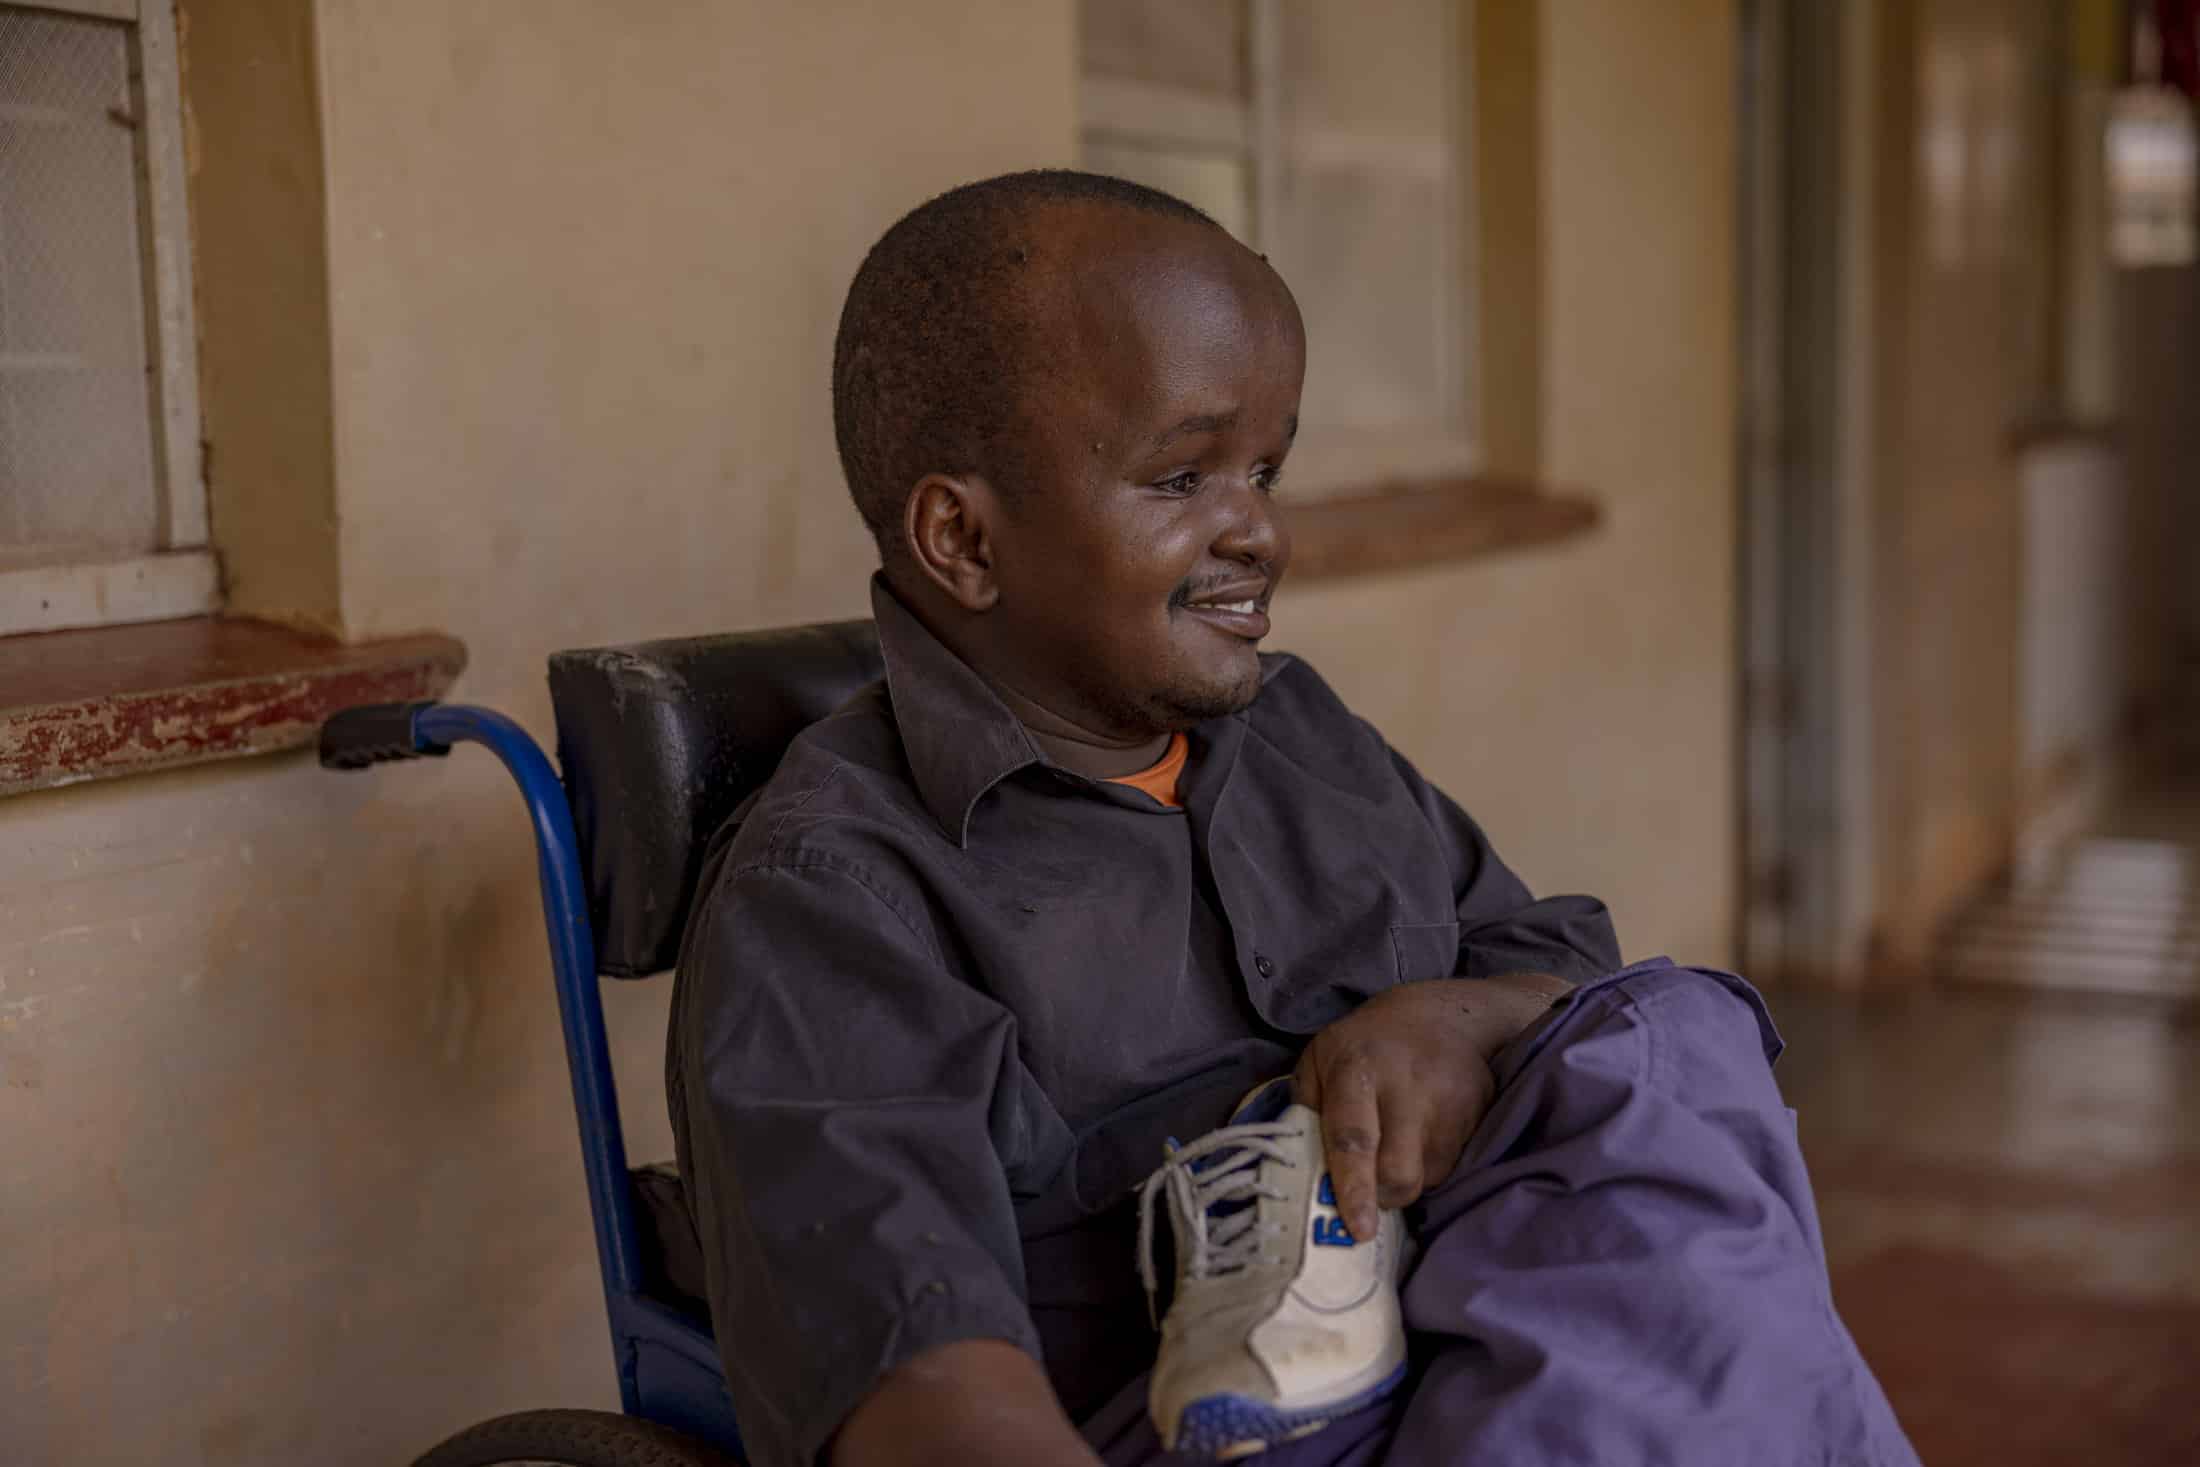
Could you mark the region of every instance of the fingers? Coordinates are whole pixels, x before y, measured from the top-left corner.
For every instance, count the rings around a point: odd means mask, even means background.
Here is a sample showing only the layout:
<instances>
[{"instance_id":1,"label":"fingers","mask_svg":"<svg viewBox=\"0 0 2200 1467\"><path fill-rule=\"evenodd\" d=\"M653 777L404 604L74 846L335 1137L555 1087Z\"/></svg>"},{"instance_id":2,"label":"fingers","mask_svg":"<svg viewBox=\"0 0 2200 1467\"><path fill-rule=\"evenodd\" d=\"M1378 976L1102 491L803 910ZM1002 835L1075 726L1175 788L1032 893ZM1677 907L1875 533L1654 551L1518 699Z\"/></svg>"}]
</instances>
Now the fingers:
<instances>
[{"instance_id":1,"label":"fingers","mask_svg":"<svg viewBox=\"0 0 2200 1467\"><path fill-rule=\"evenodd\" d=\"M1500 1046L1490 1036L1513 1032L1502 1020L1547 1007L1548 1000L1503 988L1477 993L1474 1012L1460 1010L1460 993L1429 986L1374 1000L1319 1034L1302 1052L1294 1076L1296 1099L1319 1112L1335 1204L1355 1239L1373 1239L1381 1210L1407 1208L1450 1175L1496 1093L1487 1053Z\"/></svg>"},{"instance_id":2,"label":"fingers","mask_svg":"<svg viewBox=\"0 0 2200 1467\"><path fill-rule=\"evenodd\" d=\"M1377 1196L1380 1207L1392 1209L1408 1208L1451 1173L1486 1105L1473 1086L1433 1077L1414 1083L1379 1089L1381 1129L1377 1160Z\"/></svg>"},{"instance_id":3,"label":"fingers","mask_svg":"<svg viewBox=\"0 0 2200 1467\"><path fill-rule=\"evenodd\" d=\"M1409 1207L1454 1170L1474 1129L1494 1095L1494 1079L1481 1063L1439 1078L1388 1073L1363 1054L1309 1046L1294 1077L1297 1099L1320 1112L1329 1170L1339 1212L1356 1239L1372 1239L1379 1224L1379 1210Z\"/></svg>"},{"instance_id":4,"label":"fingers","mask_svg":"<svg viewBox=\"0 0 2200 1467\"><path fill-rule=\"evenodd\" d=\"M1340 1214L1356 1240L1375 1238L1378 1224L1378 1159L1383 1133L1377 1086L1371 1068L1357 1057L1349 1056L1323 1063L1317 1058L1319 1109L1330 1178Z\"/></svg>"},{"instance_id":5,"label":"fingers","mask_svg":"<svg viewBox=\"0 0 2200 1467\"><path fill-rule=\"evenodd\" d=\"M1421 1107L1395 1104L1385 1109L1377 1159L1377 1201L1382 1208L1401 1209L1418 1200L1422 1193L1428 1147L1427 1117ZM1355 1229L1355 1237L1368 1237Z\"/></svg>"},{"instance_id":6,"label":"fingers","mask_svg":"<svg viewBox=\"0 0 2200 1467\"><path fill-rule=\"evenodd\" d=\"M1412 1199L1398 1205L1411 1205L1455 1171L1475 1129L1489 1111L1489 1103L1496 1098L1496 1079L1483 1062L1474 1062L1463 1076L1452 1076L1452 1090L1442 1103L1428 1107L1428 1127L1421 1143L1421 1169Z\"/></svg>"}]
</instances>

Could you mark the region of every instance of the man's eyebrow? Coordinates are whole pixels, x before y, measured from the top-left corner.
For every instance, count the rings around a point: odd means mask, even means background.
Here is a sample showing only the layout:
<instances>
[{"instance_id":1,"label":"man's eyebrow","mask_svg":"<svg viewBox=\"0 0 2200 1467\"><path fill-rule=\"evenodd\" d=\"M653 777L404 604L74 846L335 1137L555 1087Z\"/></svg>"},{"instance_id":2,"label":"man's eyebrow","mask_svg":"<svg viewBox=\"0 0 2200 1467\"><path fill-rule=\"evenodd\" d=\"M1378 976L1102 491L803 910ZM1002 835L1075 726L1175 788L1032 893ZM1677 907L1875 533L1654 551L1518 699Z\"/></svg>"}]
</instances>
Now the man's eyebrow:
<instances>
[{"instance_id":1,"label":"man's eyebrow","mask_svg":"<svg viewBox=\"0 0 2200 1467\"><path fill-rule=\"evenodd\" d=\"M1226 431L1236 425L1238 413L1234 410L1223 414L1201 414L1187 417L1158 436L1149 449L1149 453L1159 452L1181 437Z\"/></svg>"}]
</instances>

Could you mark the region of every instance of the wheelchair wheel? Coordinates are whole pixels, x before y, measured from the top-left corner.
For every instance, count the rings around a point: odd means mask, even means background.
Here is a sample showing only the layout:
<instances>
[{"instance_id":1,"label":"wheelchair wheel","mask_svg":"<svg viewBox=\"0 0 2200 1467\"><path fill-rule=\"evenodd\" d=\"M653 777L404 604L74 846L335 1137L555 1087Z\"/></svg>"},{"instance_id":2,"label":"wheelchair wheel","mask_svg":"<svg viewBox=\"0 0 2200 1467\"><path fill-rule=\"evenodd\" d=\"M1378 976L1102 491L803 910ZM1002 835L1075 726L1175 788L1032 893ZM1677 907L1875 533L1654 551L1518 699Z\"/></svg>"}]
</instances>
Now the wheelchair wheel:
<instances>
[{"instance_id":1,"label":"wheelchair wheel","mask_svg":"<svg viewBox=\"0 0 2200 1467\"><path fill-rule=\"evenodd\" d=\"M456 1434L420 1458L413 1467L507 1467L511 1464L542 1464L546 1467L742 1467L736 1459L692 1437L638 1418L598 1411L557 1409L521 1412L486 1421Z\"/></svg>"}]
</instances>

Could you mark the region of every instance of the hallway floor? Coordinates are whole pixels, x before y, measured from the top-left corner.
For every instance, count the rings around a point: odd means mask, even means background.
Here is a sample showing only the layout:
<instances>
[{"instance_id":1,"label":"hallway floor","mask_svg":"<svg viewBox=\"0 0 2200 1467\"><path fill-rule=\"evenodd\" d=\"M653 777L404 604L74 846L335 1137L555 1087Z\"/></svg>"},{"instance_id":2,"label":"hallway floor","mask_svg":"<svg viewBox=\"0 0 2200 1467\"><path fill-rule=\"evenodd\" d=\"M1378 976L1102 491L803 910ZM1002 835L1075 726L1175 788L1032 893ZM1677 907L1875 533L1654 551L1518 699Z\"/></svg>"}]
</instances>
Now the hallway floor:
<instances>
[{"instance_id":1,"label":"hallway floor","mask_svg":"<svg viewBox=\"0 0 2200 1467\"><path fill-rule=\"evenodd\" d=\"M2200 1001L2200 784L2150 790L2122 801L2100 824L2042 869L2007 885L1958 922L1946 945L1946 976L1962 985L2151 997L2186 1003Z\"/></svg>"},{"instance_id":2,"label":"hallway floor","mask_svg":"<svg viewBox=\"0 0 2200 1467\"><path fill-rule=\"evenodd\" d=\"M1903 1003L1859 1008L1840 998L1798 993L1769 995L1790 1046L1779 1075L1798 1119L1821 1207L1837 1303L1928 1467L2192 1467L2200 1462L2200 1044L2200 989L2186 985L2190 918L2179 909L2200 869L2200 799L2136 805L2101 834L2121 847L2080 844L2054 920L2036 945L2011 944L2023 967L1996 980L1992 967L1951 973L1952 984ZM2087 912L2146 916L2152 962L2141 984L2129 924L2095 947L2072 938Z\"/></svg>"}]
</instances>

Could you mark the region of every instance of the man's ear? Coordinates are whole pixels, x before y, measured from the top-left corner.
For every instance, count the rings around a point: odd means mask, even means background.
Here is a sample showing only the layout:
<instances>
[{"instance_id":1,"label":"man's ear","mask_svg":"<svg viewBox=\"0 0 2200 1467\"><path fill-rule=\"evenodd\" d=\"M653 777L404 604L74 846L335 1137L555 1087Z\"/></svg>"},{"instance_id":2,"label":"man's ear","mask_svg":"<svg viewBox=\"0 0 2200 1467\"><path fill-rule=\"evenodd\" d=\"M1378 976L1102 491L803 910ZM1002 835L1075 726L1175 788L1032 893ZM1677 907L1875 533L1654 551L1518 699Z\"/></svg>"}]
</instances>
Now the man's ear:
<instances>
[{"instance_id":1,"label":"man's ear","mask_svg":"<svg viewBox=\"0 0 2200 1467\"><path fill-rule=\"evenodd\" d=\"M936 585L967 612L983 612L994 606L999 594L994 565L995 540L993 530L998 514L998 497L981 477L931 474L916 483L905 503L903 533L905 546L918 572Z\"/></svg>"}]
</instances>

